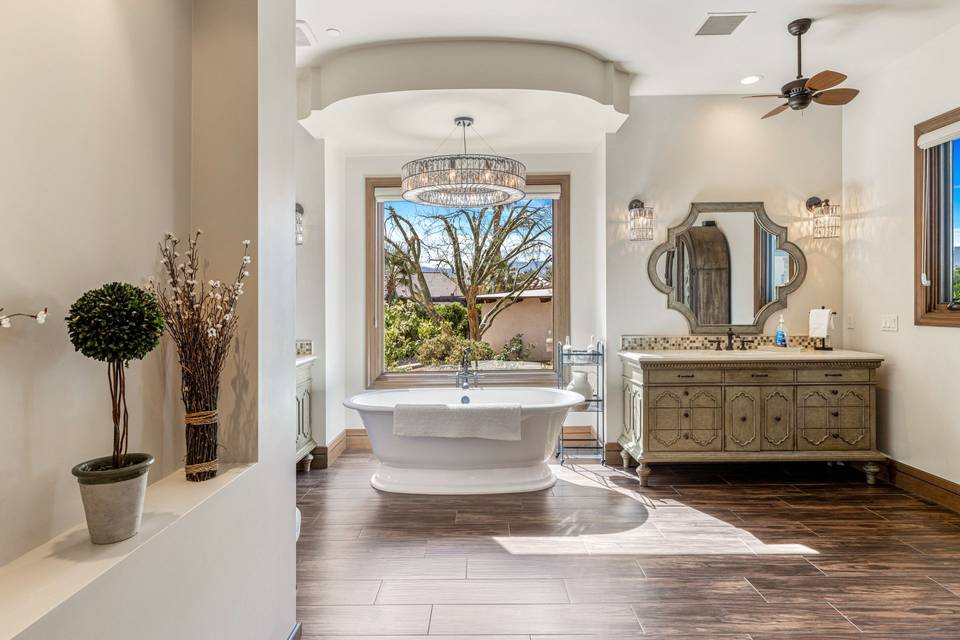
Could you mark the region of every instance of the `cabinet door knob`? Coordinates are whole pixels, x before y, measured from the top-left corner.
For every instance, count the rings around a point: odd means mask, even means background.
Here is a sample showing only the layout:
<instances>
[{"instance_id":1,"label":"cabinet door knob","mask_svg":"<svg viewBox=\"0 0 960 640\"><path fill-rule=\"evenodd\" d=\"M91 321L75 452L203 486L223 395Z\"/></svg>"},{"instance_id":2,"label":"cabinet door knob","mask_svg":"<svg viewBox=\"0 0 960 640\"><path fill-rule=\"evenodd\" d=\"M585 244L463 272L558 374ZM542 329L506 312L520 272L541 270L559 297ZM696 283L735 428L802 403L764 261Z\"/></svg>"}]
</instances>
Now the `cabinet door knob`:
<instances>
[{"instance_id":1,"label":"cabinet door knob","mask_svg":"<svg viewBox=\"0 0 960 640\"><path fill-rule=\"evenodd\" d=\"M747 417L745 416L741 416L740 420L742 421L740 422L745 422L747 421Z\"/></svg>"},{"instance_id":2,"label":"cabinet door knob","mask_svg":"<svg viewBox=\"0 0 960 640\"><path fill-rule=\"evenodd\" d=\"M831 394L834 395L838 395L839 391L835 389L833 389L832 391L831 389Z\"/></svg>"},{"instance_id":3,"label":"cabinet door knob","mask_svg":"<svg viewBox=\"0 0 960 640\"><path fill-rule=\"evenodd\" d=\"M779 422L781 421L781 417L779 416L775 416L774 419L775 422Z\"/></svg>"},{"instance_id":4,"label":"cabinet door knob","mask_svg":"<svg viewBox=\"0 0 960 640\"><path fill-rule=\"evenodd\" d=\"M684 418L688 418L689 417L689 413L687 412L685 412L682 414Z\"/></svg>"},{"instance_id":5,"label":"cabinet door knob","mask_svg":"<svg viewBox=\"0 0 960 640\"><path fill-rule=\"evenodd\" d=\"M839 433L831 433L831 436L836 439L839 438Z\"/></svg>"},{"instance_id":6,"label":"cabinet door knob","mask_svg":"<svg viewBox=\"0 0 960 640\"><path fill-rule=\"evenodd\" d=\"M683 394L684 396L688 396L689 395L689 391L685 390L684 389Z\"/></svg>"},{"instance_id":7,"label":"cabinet door knob","mask_svg":"<svg viewBox=\"0 0 960 640\"><path fill-rule=\"evenodd\" d=\"M839 412L835 411L833 412L831 412L831 414L833 417L837 417L839 416Z\"/></svg>"},{"instance_id":8,"label":"cabinet door knob","mask_svg":"<svg viewBox=\"0 0 960 640\"><path fill-rule=\"evenodd\" d=\"M690 437L688 433L683 433L683 439L689 439L689 437Z\"/></svg>"}]
</instances>

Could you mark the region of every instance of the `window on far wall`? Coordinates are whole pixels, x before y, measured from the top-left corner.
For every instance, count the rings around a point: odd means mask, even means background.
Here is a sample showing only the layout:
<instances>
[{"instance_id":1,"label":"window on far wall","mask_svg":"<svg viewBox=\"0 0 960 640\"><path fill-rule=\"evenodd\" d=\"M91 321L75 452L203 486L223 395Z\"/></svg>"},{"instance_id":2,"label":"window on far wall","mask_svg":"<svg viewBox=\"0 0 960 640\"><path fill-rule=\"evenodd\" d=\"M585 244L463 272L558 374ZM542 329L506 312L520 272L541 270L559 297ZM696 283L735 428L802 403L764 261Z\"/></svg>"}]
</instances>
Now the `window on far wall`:
<instances>
[{"instance_id":1,"label":"window on far wall","mask_svg":"<svg viewBox=\"0 0 960 640\"><path fill-rule=\"evenodd\" d=\"M917 143L915 162L916 184L916 304L915 323L923 325L960 326L960 108L917 125L915 132Z\"/></svg>"},{"instance_id":2,"label":"window on far wall","mask_svg":"<svg viewBox=\"0 0 960 640\"><path fill-rule=\"evenodd\" d=\"M502 207L447 209L414 204L401 199L398 179L367 179L367 314L370 325L367 341L367 386L379 387L451 384L464 350L469 348L474 364L488 384L555 384L553 355L557 339L564 340L569 324L566 241L569 179L565 176L528 178L528 198Z\"/></svg>"}]
</instances>

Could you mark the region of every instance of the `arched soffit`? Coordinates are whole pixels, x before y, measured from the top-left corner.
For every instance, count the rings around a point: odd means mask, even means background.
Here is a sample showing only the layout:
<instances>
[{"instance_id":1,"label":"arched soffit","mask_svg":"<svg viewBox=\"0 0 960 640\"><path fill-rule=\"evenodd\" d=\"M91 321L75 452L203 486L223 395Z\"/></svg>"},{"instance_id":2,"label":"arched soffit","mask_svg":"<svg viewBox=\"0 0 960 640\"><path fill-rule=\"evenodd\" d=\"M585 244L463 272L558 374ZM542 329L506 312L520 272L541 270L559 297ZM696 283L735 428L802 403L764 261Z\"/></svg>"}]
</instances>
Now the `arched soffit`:
<instances>
[{"instance_id":1,"label":"arched soffit","mask_svg":"<svg viewBox=\"0 0 960 640\"><path fill-rule=\"evenodd\" d=\"M616 69L614 63L602 60L584 51L560 45L511 41L481 40L446 40L387 44L346 50L330 57L319 66L301 72L298 87L298 115L301 119L336 102L358 96L394 92L428 90L505 89L539 90L574 94L588 98L624 116L629 115L629 96L630 74Z\"/></svg>"}]
</instances>

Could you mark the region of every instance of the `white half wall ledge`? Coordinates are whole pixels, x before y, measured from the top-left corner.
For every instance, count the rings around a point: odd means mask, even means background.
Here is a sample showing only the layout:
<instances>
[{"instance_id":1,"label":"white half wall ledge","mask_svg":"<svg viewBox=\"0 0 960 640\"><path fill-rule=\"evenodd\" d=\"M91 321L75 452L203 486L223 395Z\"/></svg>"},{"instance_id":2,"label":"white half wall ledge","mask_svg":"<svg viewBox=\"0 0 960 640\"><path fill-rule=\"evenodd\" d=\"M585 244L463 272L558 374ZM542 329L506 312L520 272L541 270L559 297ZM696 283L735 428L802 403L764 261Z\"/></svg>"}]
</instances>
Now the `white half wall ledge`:
<instances>
[{"instance_id":1,"label":"white half wall ledge","mask_svg":"<svg viewBox=\"0 0 960 640\"><path fill-rule=\"evenodd\" d=\"M140 556L152 554L151 545L175 527L191 527L191 516L195 509L225 490L230 491L237 480L255 468L254 464L221 464L217 477L201 483L187 482L182 468L148 487L140 531L131 538L111 545L95 545L90 542L86 525L76 526L39 546L0 568L0 638L15 638L42 623L46 617L118 566ZM132 592L139 585L129 585ZM213 538L217 532L207 532Z\"/></svg>"}]
</instances>

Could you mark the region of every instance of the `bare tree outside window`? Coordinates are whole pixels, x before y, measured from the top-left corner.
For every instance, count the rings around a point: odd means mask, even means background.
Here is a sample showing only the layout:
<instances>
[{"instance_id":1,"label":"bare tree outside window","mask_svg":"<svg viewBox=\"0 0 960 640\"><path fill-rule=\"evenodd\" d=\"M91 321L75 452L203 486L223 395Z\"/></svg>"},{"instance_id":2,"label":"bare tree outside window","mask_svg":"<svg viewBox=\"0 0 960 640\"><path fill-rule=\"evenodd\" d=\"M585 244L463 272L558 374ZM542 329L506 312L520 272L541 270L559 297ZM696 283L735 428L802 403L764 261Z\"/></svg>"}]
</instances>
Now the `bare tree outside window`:
<instances>
[{"instance_id":1,"label":"bare tree outside window","mask_svg":"<svg viewBox=\"0 0 960 640\"><path fill-rule=\"evenodd\" d=\"M452 210L427 207L400 201L383 203L384 249L385 351L388 370L402 370L451 365L464 346L470 346L482 360L539 368L551 366L552 351L546 345L552 338L553 200L535 199L497 207ZM423 319L419 323L411 318L411 314Z\"/></svg>"}]
</instances>

